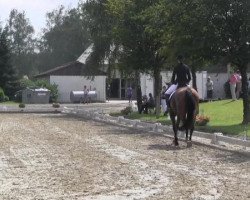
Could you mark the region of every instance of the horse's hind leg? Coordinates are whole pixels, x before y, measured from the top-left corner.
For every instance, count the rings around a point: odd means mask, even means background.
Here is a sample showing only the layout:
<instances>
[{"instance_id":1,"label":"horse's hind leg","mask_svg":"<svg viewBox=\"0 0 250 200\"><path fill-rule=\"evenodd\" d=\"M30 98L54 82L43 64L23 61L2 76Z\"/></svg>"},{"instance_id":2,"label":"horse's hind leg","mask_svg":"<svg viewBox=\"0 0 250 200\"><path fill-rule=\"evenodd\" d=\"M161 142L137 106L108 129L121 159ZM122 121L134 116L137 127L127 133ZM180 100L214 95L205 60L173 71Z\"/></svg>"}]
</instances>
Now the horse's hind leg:
<instances>
[{"instance_id":1,"label":"horse's hind leg","mask_svg":"<svg viewBox=\"0 0 250 200\"><path fill-rule=\"evenodd\" d=\"M192 135L194 128L193 126L190 130L190 134L189 139L188 141L186 137L187 144L188 149L190 147L192 147Z\"/></svg>"},{"instance_id":2,"label":"horse's hind leg","mask_svg":"<svg viewBox=\"0 0 250 200\"><path fill-rule=\"evenodd\" d=\"M194 128L193 126L190 130L190 134L189 141L192 141L192 134L194 130Z\"/></svg>"},{"instance_id":3,"label":"horse's hind leg","mask_svg":"<svg viewBox=\"0 0 250 200\"><path fill-rule=\"evenodd\" d=\"M180 145L178 143L178 139L177 135L178 131L178 124L177 126L178 119L176 123L175 116L171 113L170 112L170 117L172 122L174 134L174 141L173 141L175 145L176 146Z\"/></svg>"},{"instance_id":4,"label":"horse's hind leg","mask_svg":"<svg viewBox=\"0 0 250 200\"><path fill-rule=\"evenodd\" d=\"M186 141L188 141L188 128L185 129L186 135Z\"/></svg>"},{"instance_id":5,"label":"horse's hind leg","mask_svg":"<svg viewBox=\"0 0 250 200\"><path fill-rule=\"evenodd\" d=\"M175 138L174 137L175 146L178 146L179 145L178 140L178 132L180 123L180 119L177 115L176 127Z\"/></svg>"}]
</instances>

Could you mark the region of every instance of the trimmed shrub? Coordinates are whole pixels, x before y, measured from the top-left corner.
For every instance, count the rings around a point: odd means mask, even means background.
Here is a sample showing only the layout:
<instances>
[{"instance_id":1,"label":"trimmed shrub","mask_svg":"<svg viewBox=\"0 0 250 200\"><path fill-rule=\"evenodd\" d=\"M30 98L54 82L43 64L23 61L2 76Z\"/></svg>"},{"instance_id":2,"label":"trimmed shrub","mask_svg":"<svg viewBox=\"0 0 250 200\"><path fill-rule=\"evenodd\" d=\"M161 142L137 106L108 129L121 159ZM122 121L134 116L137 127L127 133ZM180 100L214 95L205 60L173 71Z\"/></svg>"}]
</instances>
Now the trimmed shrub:
<instances>
[{"instance_id":1,"label":"trimmed shrub","mask_svg":"<svg viewBox=\"0 0 250 200\"><path fill-rule=\"evenodd\" d=\"M60 104L58 103L53 103L52 106L54 108L59 108L60 106Z\"/></svg>"},{"instance_id":2,"label":"trimmed shrub","mask_svg":"<svg viewBox=\"0 0 250 200\"><path fill-rule=\"evenodd\" d=\"M127 107L122 110L121 109L121 114L126 115L128 115L132 113L132 111L133 111L131 106L129 106Z\"/></svg>"},{"instance_id":3,"label":"trimmed shrub","mask_svg":"<svg viewBox=\"0 0 250 200\"><path fill-rule=\"evenodd\" d=\"M19 108L25 108L25 104L24 103L20 103L19 106Z\"/></svg>"}]
</instances>

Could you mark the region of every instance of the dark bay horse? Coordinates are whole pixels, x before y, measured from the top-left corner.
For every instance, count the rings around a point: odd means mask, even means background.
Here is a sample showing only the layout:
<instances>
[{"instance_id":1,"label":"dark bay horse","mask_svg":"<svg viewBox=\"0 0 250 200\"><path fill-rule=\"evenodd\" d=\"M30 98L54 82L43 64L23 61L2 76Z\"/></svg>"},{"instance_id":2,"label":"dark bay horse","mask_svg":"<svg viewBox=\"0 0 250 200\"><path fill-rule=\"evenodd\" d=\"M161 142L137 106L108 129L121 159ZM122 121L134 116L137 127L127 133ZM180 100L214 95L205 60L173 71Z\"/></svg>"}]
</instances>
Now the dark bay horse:
<instances>
[{"instance_id":1,"label":"dark bay horse","mask_svg":"<svg viewBox=\"0 0 250 200\"><path fill-rule=\"evenodd\" d=\"M188 87L182 87L178 89L177 89L170 99L170 117L172 122L174 134L174 142L175 146L179 146L177 133L178 133L180 122L183 124L182 129L184 129L186 133L186 136L187 146L191 146L192 144L191 142L193 130L194 130L195 118L199 111L199 96L197 92L197 91L192 88ZM190 135L188 139L188 133L190 130ZM190 143L188 141L189 139Z\"/></svg>"}]
</instances>

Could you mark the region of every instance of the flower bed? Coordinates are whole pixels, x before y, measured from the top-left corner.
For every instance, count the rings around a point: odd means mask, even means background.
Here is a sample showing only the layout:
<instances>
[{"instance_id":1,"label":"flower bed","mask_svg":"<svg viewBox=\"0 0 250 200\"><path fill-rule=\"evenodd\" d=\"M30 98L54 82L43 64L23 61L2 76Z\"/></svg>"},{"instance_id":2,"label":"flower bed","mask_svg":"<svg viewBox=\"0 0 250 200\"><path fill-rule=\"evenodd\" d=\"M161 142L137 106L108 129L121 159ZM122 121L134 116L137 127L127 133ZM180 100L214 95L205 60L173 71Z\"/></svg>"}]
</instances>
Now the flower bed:
<instances>
[{"instance_id":1,"label":"flower bed","mask_svg":"<svg viewBox=\"0 0 250 200\"><path fill-rule=\"evenodd\" d=\"M201 126L205 126L210 120L211 119L207 116L203 115L197 115L196 118L196 122L195 120L196 125Z\"/></svg>"}]
</instances>

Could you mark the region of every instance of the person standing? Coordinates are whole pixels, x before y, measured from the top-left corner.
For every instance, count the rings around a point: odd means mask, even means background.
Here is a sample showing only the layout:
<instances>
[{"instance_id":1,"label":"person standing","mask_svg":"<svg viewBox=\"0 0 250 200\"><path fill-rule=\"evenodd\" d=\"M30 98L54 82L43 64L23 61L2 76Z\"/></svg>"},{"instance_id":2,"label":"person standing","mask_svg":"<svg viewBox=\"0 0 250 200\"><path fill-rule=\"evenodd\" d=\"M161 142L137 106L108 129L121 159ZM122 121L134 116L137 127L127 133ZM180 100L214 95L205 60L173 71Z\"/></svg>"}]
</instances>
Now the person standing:
<instances>
[{"instance_id":1,"label":"person standing","mask_svg":"<svg viewBox=\"0 0 250 200\"><path fill-rule=\"evenodd\" d=\"M231 75L229 81L231 94L232 98L233 101L237 100L236 95L236 84L238 80L237 76L239 76L235 73L234 73L232 74Z\"/></svg>"},{"instance_id":2,"label":"person standing","mask_svg":"<svg viewBox=\"0 0 250 200\"><path fill-rule=\"evenodd\" d=\"M87 103L88 101L88 90L86 85L84 85L83 94L84 92L83 97L83 103Z\"/></svg>"},{"instance_id":3,"label":"person standing","mask_svg":"<svg viewBox=\"0 0 250 200\"><path fill-rule=\"evenodd\" d=\"M107 101L111 100L110 99L111 93L111 87L109 83L107 86Z\"/></svg>"},{"instance_id":4,"label":"person standing","mask_svg":"<svg viewBox=\"0 0 250 200\"><path fill-rule=\"evenodd\" d=\"M132 91L132 87L130 85L127 89L127 97L129 101L129 104L131 102L132 98L132 93L133 95Z\"/></svg>"},{"instance_id":5,"label":"person standing","mask_svg":"<svg viewBox=\"0 0 250 200\"><path fill-rule=\"evenodd\" d=\"M207 89L207 99L211 100L213 97L213 81L212 81L210 76L208 76L206 85Z\"/></svg>"},{"instance_id":6,"label":"person standing","mask_svg":"<svg viewBox=\"0 0 250 200\"><path fill-rule=\"evenodd\" d=\"M236 86L236 98L239 99L240 97L240 96L242 89L242 78L241 74L239 70L237 70L236 75L237 79Z\"/></svg>"}]
</instances>

